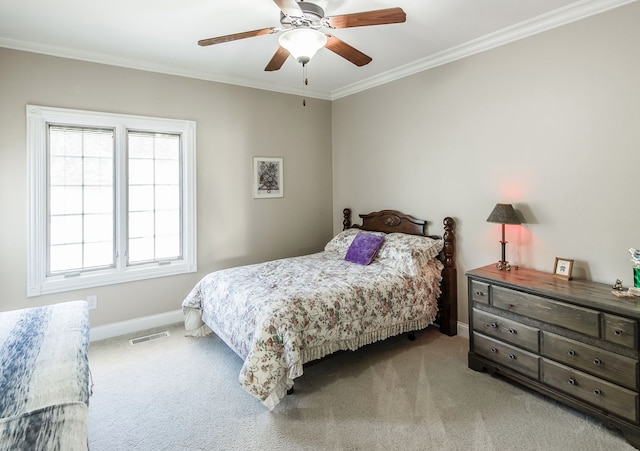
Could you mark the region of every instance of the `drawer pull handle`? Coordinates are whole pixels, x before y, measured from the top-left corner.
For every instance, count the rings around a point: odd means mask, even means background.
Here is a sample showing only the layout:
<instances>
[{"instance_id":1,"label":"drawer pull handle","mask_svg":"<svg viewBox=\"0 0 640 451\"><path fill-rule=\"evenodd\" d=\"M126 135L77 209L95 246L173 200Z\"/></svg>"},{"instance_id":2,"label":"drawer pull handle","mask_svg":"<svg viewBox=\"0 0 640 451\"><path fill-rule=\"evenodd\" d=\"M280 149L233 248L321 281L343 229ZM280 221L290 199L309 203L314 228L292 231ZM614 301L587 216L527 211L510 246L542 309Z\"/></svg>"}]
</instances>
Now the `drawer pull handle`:
<instances>
[{"instance_id":1,"label":"drawer pull handle","mask_svg":"<svg viewBox=\"0 0 640 451\"><path fill-rule=\"evenodd\" d=\"M509 359L513 360L517 360L517 356L513 354L510 354L509 357Z\"/></svg>"},{"instance_id":2,"label":"drawer pull handle","mask_svg":"<svg viewBox=\"0 0 640 451\"><path fill-rule=\"evenodd\" d=\"M509 328L508 331L510 334L515 334L513 335L517 334L517 330L513 329L514 328Z\"/></svg>"},{"instance_id":3,"label":"drawer pull handle","mask_svg":"<svg viewBox=\"0 0 640 451\"><path fill-rule=\"evenodd\" d=\"M601 394L601 390L597 388L595 390L594 388L594 393L596 396L600 396Z\"/></svg>"},{"instance_id":4,"label":"drawer pull handle","mask_svg":"<svg viewBox=\"0 0 640 451\"><path fill-rule=\"evenodd\" d=\"M618 336L622 335L622 330L620 329L616 329L614 332L615 335Z\"/></svg>"},{"instance_id":5,"label":"drawer pull handle","mask_svg":"<svg viewBox=\"0 0 640 451\"><path fill-rule=\"evenodd\" d=\"M576 382L574 378L569 378L568 383L571 385L576 385Z\"/></svg>"},{"instance_id":6,"label":"drawer pull handle","mask_svg":"<svg viewBox=\"0 0 640 451\"><path fill-rule=\"evenodd\" d=\"M569 350L568 353L569 356L575 356L576 353L575 350Z\"/></svg>"},{"instance_id":7,"label":"drawer pull handle","mask_svg":"<svg viewBox=\"0 0 640 451\"><path fill-rule=\"evenodd\" d=\"M479 296L484 296L484 293L481 291L476 291L475 294Z\"/></svg>"},{"instance_id":8,"label":"drawer pull handle","mask_svg":"<svg viewBox=\"0 0 640 451\"><path fill-rule=\"evenodd\" d=\"M495 329L499 327L498 326L496 322L492 322L494 323L490 323L489 326L490 327Z\"/></svg>"},{"instance_id":9,"label":"drawer pull handle","mask_svg":"<svg viewBox=\"0 0 640 451\"><path fill-rule=\"evenodd\" d=\"M490 350L492 353L497 353L498 351L495 347L491 347Z\"/></svg>"},{"instance_id":10,"label":"drawer pull handle","mask_svg":"<svg viewBox=\"0 0 640 451\"><path fill-rule=\"evenodd\" d=\"M593 362L595 365L599 365L597 366L601 365L601 360L597 358L596 359L595 358Z\"/></svg>"}]
</instances>

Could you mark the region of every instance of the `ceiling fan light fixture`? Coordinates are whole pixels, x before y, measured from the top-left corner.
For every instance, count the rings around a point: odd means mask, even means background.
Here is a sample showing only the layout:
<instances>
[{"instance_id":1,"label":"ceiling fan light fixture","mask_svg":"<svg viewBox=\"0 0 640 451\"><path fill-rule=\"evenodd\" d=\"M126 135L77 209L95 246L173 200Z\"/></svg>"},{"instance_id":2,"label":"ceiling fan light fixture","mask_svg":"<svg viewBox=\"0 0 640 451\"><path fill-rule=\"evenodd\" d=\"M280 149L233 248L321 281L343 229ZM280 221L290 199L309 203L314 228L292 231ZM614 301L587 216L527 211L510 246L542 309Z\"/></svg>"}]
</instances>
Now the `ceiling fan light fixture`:
<instances>
[{"instance_id":1,"label":"ceiling fan light fixture","mask_svg":"<svg viewBox=\"0 0 640 451\"><path fill-rule=\"evenodd\" d=\"M307 64L320 48L324 47L327 41L326 35L320 31L310 28L297 28L284 32L279 38L279 42L280 46L286 49L296 60L304 65Z\"/></svg>"}]
</instances>

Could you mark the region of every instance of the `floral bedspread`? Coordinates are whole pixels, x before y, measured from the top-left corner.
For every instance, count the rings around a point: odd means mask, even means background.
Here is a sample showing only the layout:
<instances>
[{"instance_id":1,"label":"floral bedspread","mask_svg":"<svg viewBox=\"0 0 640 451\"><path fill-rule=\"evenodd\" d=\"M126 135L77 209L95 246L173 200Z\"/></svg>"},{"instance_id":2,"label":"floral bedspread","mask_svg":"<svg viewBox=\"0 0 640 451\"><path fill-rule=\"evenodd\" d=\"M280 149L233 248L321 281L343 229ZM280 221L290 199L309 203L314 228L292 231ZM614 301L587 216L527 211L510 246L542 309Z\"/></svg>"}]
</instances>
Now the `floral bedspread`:
<instances>
[{"instance_id":1,"label":"floral bedspread","mask_svg":"<svg viewBox=\"0 0 640 451\"><path fill-rule=\"evenodd\" d=\"M272 410L293 384L293 379L303 374L303 364L339 350L354 350L367 344L409 331L421 329L432 323L436 315L442 264L433 258L418 276L411 276L381 262L375 262L367 266L350 263L333 253L325 252L216 271L204 277L193 289L183 303L187 335L200 336L213 331L245 360L238 379L243 388Z\"/></svg>"}]
</instances>

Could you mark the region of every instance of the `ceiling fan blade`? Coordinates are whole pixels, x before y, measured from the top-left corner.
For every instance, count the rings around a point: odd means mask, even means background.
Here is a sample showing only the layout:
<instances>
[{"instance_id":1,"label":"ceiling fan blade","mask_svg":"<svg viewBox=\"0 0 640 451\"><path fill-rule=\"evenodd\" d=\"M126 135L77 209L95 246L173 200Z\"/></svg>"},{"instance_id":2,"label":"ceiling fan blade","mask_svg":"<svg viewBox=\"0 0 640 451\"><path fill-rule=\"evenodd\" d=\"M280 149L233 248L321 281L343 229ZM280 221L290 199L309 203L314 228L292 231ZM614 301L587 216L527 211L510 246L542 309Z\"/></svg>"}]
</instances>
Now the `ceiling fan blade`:
<instances>
[{"instance_id":1,"label":"ceiling fan blade","mask_svg":"<svg viewBox=\"0 0 640 451\"><path fill-rule=\"evenodd\" d=\"M282 47L279 48L274 55L265 68L265 71L275 71L280 69L290 54L289 51Z\"/></svg>"},{"instance_id":2,"label":"ceiling fan blade","mask_svg":"<svg viewBox=\"0 0 640 451\"><path fill-rule=\"evenodd\" d=\"M205 39L198 41L198 45L202 46L206 46L223 43L246 38L270 34L280 31L282 29L279 27L272 27L270 28L265 28L257 30L249 31Z\"/></svg>"},{"instance_id":3,"label":"ceiling fan blade","mask_svg":"<svg viewBox=\"0 0 640 451\"><path fill-rule=\"evenodd\" d=\"M406 21L406 13L399 7L390 8L350 14L328 17L330 27L335 28L344 28L377 25L398 23L402 23Z\"/></svg>"},{"instance_id":4,"label":"ceiling fan blade","mask_svg":"<svg viewBox=\"0 0 640 451\"><path fill-rule=\"evenodd\" d=\"M303 17L303 13L301 9L296 0L274 0L274 2L281 10L284 14L290 17Z\"/></svg>"},{"instance_id":5,"label":"ceiling fan blade","mask_svg":"<svg viewBox=\"0 0 640 451\"><path fill-rule=\"evenodd\" d=\"M372 58L349 45L334 36L327 35L327 42L325 47L354 64L360 67L365 65L372 61Z\"/></svg>"}]
</instances>

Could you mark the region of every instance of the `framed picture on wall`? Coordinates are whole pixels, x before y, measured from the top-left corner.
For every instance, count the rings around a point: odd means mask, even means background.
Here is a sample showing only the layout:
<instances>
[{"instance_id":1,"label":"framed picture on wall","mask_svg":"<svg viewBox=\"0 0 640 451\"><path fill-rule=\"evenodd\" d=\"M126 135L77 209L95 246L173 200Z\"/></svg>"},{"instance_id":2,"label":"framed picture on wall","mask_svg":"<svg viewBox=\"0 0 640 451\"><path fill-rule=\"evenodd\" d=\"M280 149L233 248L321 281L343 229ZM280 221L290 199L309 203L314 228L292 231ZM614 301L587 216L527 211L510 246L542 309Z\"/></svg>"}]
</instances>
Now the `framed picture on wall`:
<instances>
[{"instance_id":1,"label":"framed picture on wall","mask_svg":"<svg viewBox=\"0 0 640 451\"><path fill-rule=\"evenodd\" d=\"M554 277L563 279L570 280L572 276L572 270L574 261L575 260L557 257L556 256L555 261L553 275Z\"/></svg>"},{"instance_id":2,"label":"framed picture on wall","mask_svg":"<svg viewBox=\"0 0 640 451\"><path fill-rule=\"evenodd\" d=\"M253 198L272 198L283 197L283 158L263 157L253 157Z\"/></svg>"}]
</instances>

